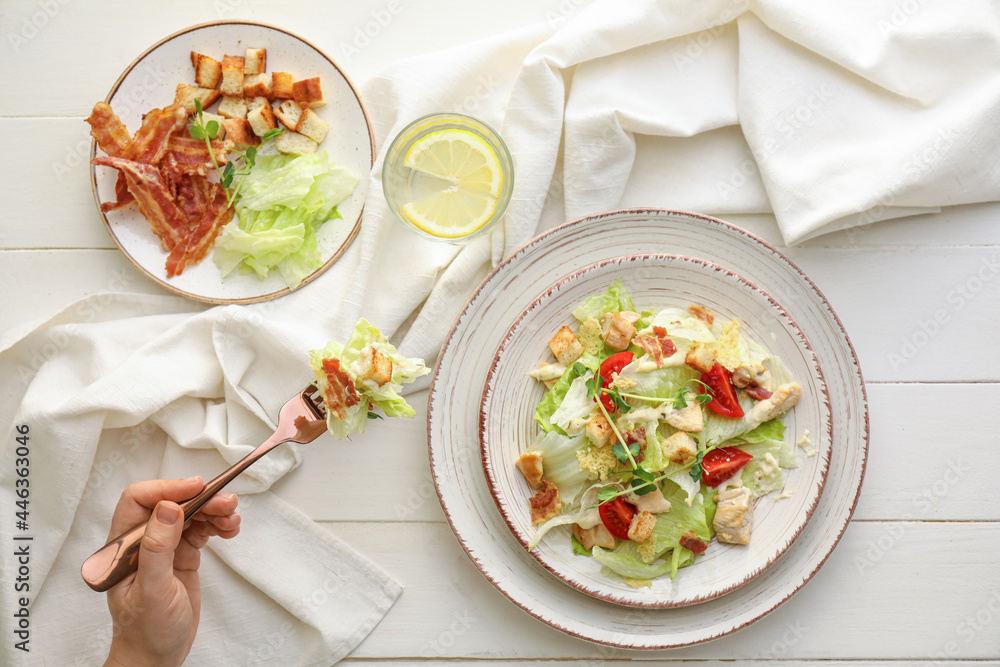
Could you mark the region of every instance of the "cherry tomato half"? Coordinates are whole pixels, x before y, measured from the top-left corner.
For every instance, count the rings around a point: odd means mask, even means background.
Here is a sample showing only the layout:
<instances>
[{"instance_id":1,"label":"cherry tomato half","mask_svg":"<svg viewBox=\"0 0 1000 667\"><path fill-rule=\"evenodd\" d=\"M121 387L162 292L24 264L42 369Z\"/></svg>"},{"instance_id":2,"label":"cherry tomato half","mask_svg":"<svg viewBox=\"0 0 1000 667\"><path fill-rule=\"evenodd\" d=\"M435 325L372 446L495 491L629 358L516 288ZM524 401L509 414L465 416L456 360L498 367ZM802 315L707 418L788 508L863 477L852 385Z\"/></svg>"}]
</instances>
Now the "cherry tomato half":
<instances>
[{"instance_id":1,"label":"cherry tomato half","mask_svg":"<svg viewBox=\"0 0 1000 667\"><path fill-rule=\"evenodd\" d=\"M633 518L637 513L637 509L620 496L599 505L599 514L604 525L612 535L619 539L628 540L628 531Z\"/></svg>"},{"instance_id":2,"label":"cherry tomato half","mask_svg":"<svg viewBox=\"0 0 1000 667\"><path fill-rule=\"evenodd\" d=\"M744 416L744 411L740 405L731 381L731 373L717 362L710 370L701 376L700 380L711 389L712 400L706 404L708 408L722 416L732 418L739 418Z\"/></svg>"},{"instance_id":3,"label":"cherry tomato half","mask_svg":"<svg viewBox=\"0 0 1000 667\"><path fill-rule=\"evenodd\" d=\"M603 381L602 387L607 387L612 380L612 373L620 373L623 368L633 361L634 353L627 351L623 351L614 354L605 359L601 364L598 372ZM600 399L605 409L610 413L614 412L616 408L614 401L606 394L602 393Z\"/></svg>"},{"instance_id":4,"label":"cherry tomato half","mask_svg":"<svg viewBox=\"0 0 1000 667\"><path fill-rule=\"evenodd\" d=\"M731 477L753 459L752 455L737 448L731 447L727 448L718 448L707 453L702 460L703 475L702 480L707 486L714 487Z\"/></svg>"}]
</instances>

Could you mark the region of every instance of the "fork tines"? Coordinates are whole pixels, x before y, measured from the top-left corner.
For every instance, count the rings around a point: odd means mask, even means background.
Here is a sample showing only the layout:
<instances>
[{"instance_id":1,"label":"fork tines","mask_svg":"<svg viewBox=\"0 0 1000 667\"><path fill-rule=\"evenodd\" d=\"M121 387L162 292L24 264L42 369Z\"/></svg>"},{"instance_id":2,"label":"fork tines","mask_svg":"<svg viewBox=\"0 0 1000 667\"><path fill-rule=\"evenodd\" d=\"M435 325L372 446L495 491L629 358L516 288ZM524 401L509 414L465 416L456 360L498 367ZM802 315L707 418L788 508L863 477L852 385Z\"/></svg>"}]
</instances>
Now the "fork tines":
<instances>
[{"instance_id":1,"label":"fork tines","mask_svg":"<svg viewBox=\"0 0 1000 667\"><path fill-rule=\"evenodd\" d=\"M326 420L326 407L323 398L315 384L310 384L301 394L307 404L315 410L319 419Z\"/></svg>"}]
</instances>

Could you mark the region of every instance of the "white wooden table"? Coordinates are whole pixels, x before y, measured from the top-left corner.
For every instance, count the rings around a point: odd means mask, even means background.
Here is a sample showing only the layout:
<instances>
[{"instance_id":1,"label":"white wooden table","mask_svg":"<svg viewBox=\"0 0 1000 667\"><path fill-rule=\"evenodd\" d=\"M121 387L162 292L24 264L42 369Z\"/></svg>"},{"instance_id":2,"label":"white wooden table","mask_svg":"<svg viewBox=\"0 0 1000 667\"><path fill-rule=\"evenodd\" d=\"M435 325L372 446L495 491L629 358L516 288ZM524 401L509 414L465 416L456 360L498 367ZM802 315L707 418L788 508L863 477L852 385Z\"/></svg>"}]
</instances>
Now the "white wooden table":
<instances>
[{"instance_id":1,"label":"white wooden table","mask_svg":"<svg viewBox=\"0 0 1000 667\"><path fill-rule=\"evenodd\" d=\"M275 491L397 577L407 587L399 602L347 662L486 664L599 664L623 661L804 665L1000 663L1000 511L995 482L1000 456L1000 355L997 350L1000 296L1000 203L985 203L824 237L784 251L815 281L843 320L857 350L868 387L871 416L871 453L861 500L843 540L816 577L786 604L750 627L712 643L670 652L640 653L610 649L566 636L529 617L499 594L466 557L444 519L430 479L423 421L380 424L378 442L399 465L397 497L360 498L347 487L328 485L325 471L351 465L346 448L312 448L307 463L278 482ZM5 0L0 11L0 145L5 146L0 191L4 209L0 226L0 331L34 320L87 295L109 291L161 292L122 257L104 230L91 195L86 160L90 142L83 119L134 57L163 36L188 25L223 18L244 18L277 24L312 40L338 60L358 84L397 58L449 47L534 22L559 19L584 4L581 0L511 0L474 7L454 1L369 0L347 3L228 0L158 3ZM727 216L728 220L782 247L772 216ZM672 206L670 201L623 201L621 206ZM426 409L427 392L412 397L418 412Z\"/></svg>"}]
</instances>

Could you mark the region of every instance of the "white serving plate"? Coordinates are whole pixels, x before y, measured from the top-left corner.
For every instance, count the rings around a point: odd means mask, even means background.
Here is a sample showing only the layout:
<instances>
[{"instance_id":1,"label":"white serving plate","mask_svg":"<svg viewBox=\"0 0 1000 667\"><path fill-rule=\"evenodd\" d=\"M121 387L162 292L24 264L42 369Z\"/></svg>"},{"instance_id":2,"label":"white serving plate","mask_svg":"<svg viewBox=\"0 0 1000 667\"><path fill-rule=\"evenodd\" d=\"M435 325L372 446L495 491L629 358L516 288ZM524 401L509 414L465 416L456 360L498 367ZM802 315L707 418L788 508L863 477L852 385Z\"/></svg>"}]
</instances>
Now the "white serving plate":
<instances>
[{"instance_id":1,"label":"white serving plate","mask_svg":"<svg viewBox=\"0 0 1000 667\"><path fill-rule=\"evenodd\" d=\"M599 561L573 553L567 525L552 530L530 554L551 574L584 594L613 603L644 608L678 607L704 602L736 590L775 564L793 543L813 515L820 498L829 465L833 422L823 374L807 338L779 304L761 289L733 271L703 260L673 255L634 255L601 261L565 277L544 292L515 320L498 348L487 378L480 416L480 439L483 468L494 500L507 525L526 550L536 531L531 524L527 503L533 492L512 462L542 434L532 415L543 394L542 385L525 374L543 361L553 361L546 342L562 326L576 327L571 311L591 295L604 292L615 279L620 279L639 311L701 303L722 319L740 319L742 332L767 348L790 372L803 389L799 404L781 419L785 425L785 440L796 450L799 468L788 471L785 489L791 496L777 500L778 491L756 500L751 544L744 546L724 545L714 540L693 565L681 569L673 581L666 576L654 580L651 587L635 588L602 575ZM795 444L803 432L810 432L812 457Z\"/></svg>"},{"instance_id":2,"label":"white serving plate","mask_svg":"<svg viewBox=\"0 0 1000 667\"><path fill-rule=\"evenodd\" d=\"M851 343L833 309L813 283L784 254L753 235L720 220L696 214L655 209L612 211L566 223L533 239L501 263L478 288L454 323L437 361L428 405L428 441L431 471L444 512L459 541L475 565L504 596L537 619L568 634L602 644L631 649L662 649L702 643L747 627L785 602L815 575L841 538L857 503L866 464L869 432L867 403L862 375ZM811 519L792 546L774 565L731 593L693 606L648 609L617 605L585 595L560 581L529 555L509 529L493 501L479 457L479 400L497 349L520 314L556 282L582 268L612 257L659 252L695 257L727 267L763 289L779 303L811 343L827 386L832 417L830 464L823 493Z\"/></svg>"},{"instance_id":3,"label":"white serving plate","mask_svg":"<svg viewBox=\"0 0 1000 667\"><path fill-rule=\"evenodd\" d=\"M189 54L194 51L222 60L223 55L243 55L247 47L267 49L267 72L288 71L298 79L319 76L328 104L314 111L332 127L320 147L334 161L357 172L363 178L353 194L337 207L343 218L322 224L316 235L323 264L301 282L300 287L316 279L340 257L356 236L360 226L366 191L365 182L374 162L375 148L371 125L356 89L339 67L323 51L301 38L278 27L234 19L197 25L170 35L148 49L127 68L105 99L132 134L141 124L141 115L153 108L161 108L172 103L177 83L195 83ZM135 205L101 215L112 238L123 253L142 273L171 292L208 303L252 303L275 298L291 291L276 270L264 280L235 271L223 279L210 254L198 264L188 266L181 275L167 279L165 268L166 253ZM118 170L95 165L91 170L92 185L99 212L101 203L114 200ZM92 142L91 158L99 154L96 142Z\"/></svg>"}]
</instances>

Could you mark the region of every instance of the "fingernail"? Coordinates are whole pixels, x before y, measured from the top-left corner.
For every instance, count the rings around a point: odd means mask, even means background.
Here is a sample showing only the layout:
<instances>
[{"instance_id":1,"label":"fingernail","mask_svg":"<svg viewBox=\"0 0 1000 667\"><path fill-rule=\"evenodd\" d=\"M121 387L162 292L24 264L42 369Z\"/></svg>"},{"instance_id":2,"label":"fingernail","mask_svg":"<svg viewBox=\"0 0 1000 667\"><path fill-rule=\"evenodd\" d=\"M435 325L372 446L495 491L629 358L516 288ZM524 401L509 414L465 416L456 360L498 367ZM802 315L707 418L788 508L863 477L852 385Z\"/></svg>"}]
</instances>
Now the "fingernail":
<instances>
[{"instance_id":1,"label":"fingernail","mask_svg":"<svg viewBox=\"0 0 1000 667\"><path fill-rule=\"evenodd\" d=\"M156 506L156 517L157 521L165 525L174 525L180 517L180 508L176 504L161 502Z\"/></svg>"},{"instance_id":2,"label":"fingernail","mask_svg":"<svg viewBox=\"0 0 1000 667\"><path fill-rule=\"evenodd\" d=\"M201 482L202 478L199 476L193 476L182 481L187 482L192 482L196 481Z\"/></svg>"}]
</instances>

